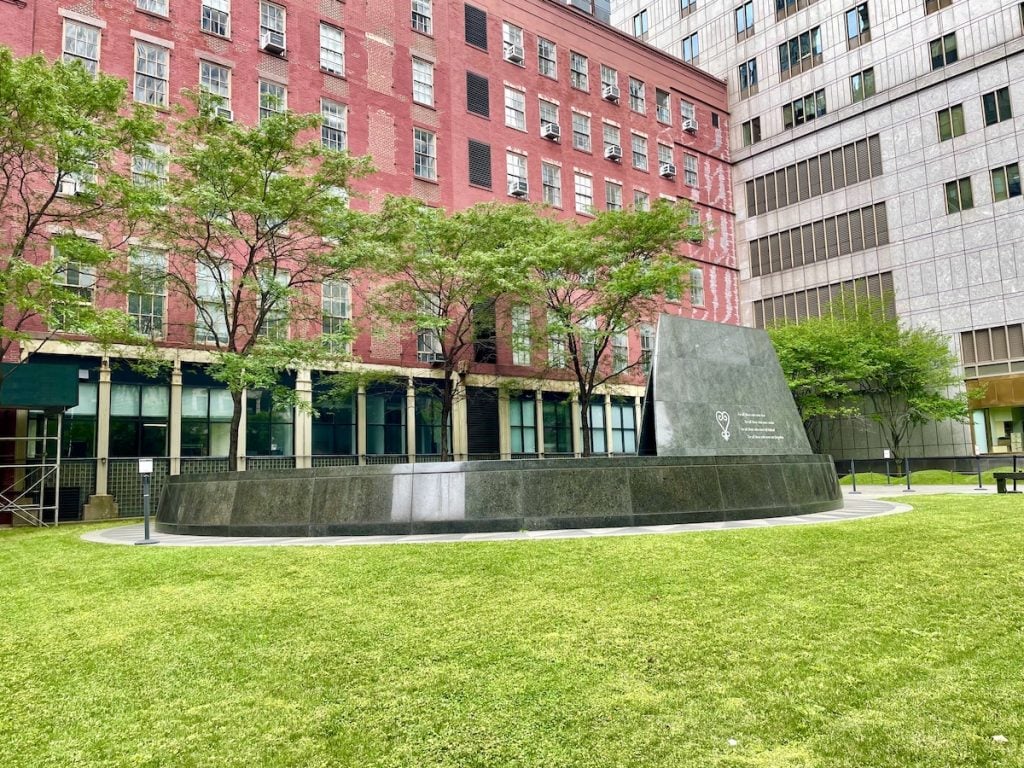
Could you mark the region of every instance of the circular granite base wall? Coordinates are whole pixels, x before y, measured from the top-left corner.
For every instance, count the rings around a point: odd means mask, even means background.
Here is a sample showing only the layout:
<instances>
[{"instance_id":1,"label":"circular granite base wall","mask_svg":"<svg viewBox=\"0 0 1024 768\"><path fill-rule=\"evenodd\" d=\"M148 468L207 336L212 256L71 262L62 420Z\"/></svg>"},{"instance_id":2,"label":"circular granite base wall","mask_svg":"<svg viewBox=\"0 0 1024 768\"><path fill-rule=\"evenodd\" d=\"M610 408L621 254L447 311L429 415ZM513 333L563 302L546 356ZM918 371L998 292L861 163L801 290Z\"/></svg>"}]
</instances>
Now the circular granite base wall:
<instances>
[{"instance_id":1,"label":"circular granite base wall","mask_svg":"<svg viewBox=\"0 0 1024 768\"><path fill-rule=\"evenodd\" d=\"M811 456L643 457L462 462L328 468L170 476L159 504L156 528L161 532L204 535L264 536L313 536L461 532L649 525L748 519L820 512L842 507L842 497L831 457Z\"/></svg>"}]
</instances>

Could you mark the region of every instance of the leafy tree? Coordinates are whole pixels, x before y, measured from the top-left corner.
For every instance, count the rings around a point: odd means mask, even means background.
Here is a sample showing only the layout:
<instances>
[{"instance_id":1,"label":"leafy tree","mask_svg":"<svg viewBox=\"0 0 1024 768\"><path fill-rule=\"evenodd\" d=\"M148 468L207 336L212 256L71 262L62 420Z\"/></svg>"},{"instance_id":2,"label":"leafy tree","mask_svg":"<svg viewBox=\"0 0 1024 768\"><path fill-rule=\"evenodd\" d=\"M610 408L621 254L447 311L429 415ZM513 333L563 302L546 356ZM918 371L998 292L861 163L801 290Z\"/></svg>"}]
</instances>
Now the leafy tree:
<instances>
[{"instance_id":1,"label":"leafy tree","mask_svg":"<svg viewBox=\"0 0 1024 768\"><path fill-rule=\"evenodd\" d=\"M319 141L301 139L320 126L320 117L286 112L263 118L255 127L228 122L217 117L208 97L192 95L197 111L181 121L175 133L172 154L176 168L162 185L160 202L147 215L152 240L167 251L167 288L194 309L196 341L211 344L211 376L225 384L233 397L229 465L236 470L243 392L247 389L268 389L280 405L300 405L292 388L277 386L281 376L288 369L333 366L349 358L345 351L351 333L347 327L321 336L323 284L345 278L366 256L367 217L349 209L347 188L352 179L368 171L368 161L322 148Z\"/></svg>"},{"instance_id":2,"label":"leafy tree","mask_svg":"<svg viewBox=\"0 0 1024 768\"><path fill-rule=\"evenodd\" d=\"M844 294L831 302L822 317L780 326L769 331L805 424L817 422L818 427L849 416L875 422L895 460L901 460L906 440L914 428L935 420L964 420L968 412L968 400L974 393L958 391L963 383L957 374L957 359L949 349L948 338L928 328L905 328L886 309L888 302ZM812 431L812 442L821 435Z\"/></svg>"},{"instance_id":3,"label":"leafy tree","mask_svg":"<svg viewBox=\"0 0 1024 768\"><path fill-rule=\"evenodd\" d=\"M150 158L150 144L161 132L150 109L126 102L124 81L103 74L93 75L79 64L49 63L39 55L17 60L7 48L0 48L0 313L0 359L16 358L15 351L29 339L46 339L61 331L71 331L104 343L134 340L125 312L99 309L89 300L97 284L109 288L108 279L118 278L117 250L133 233L140 204L149 192L131 183L125 153Z\"/></svg>"},{"instance_id":4,"label":"leafy tree","mask_svg":"<svg viewBox=\"0 0 1024 768\"><path fill-rule=\"evenodd\" d=\"M573 380L581 411L584 456L593 453L589 424L590 406L598 387L642 364L639 354L631 360L618 360L610 351L616 337L627 333L655 317L667 292L685 289L690 265L678 255L684 242L700 242L706 234L700 224L694 223L691 206L685 201L674 203L659 200L650 211L603 211L587 223L544 221L524 247L526 267L530 277L527 296L546 310L547 321L542 342L548 345L548 364L551 369L567 368Z\"/></svg>"},{"instance_id":5,"label":"leafy tree","mask_svg":"<svg viewBox=\"0 0 1024 768\"><path fill-rule=\"evenodd\" d=\"M460 392L456 376L467 371L475 361L487 359L493 351L494 317L499 299L523 293L526 279L518 248L520 241L546 224L534 208L518 204L482 204L454 213L425 207L418 201L405 198L388 198L379 216L386 246L375 266L385 280L368 299L374 319L416 329L419 357L437 365L443 374L437 394L441 428L440 451L442 458L450 457L449 438L453 407Z\"/></svg>"}]
</instances>

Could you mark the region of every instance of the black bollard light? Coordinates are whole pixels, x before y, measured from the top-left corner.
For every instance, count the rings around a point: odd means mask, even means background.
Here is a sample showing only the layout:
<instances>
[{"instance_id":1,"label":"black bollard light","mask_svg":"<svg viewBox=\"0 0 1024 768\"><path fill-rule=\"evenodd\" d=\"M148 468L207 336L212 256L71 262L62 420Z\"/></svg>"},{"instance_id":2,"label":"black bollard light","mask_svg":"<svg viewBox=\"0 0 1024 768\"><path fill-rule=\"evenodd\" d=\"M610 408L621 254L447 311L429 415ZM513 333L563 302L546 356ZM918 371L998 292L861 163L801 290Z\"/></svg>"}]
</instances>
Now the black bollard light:
<instances>
[{"instance_id":1,"label":"black bollard light","mask_svg":"<svg viewBox=\"0 0 1024 768\"><path fill-rule=\"evenodd\" d=\"M856 475L855 466L855 462L852 458L850 461L852 484L852 488L851 495L855 494L859 495L860 493L857 489Z\"/></svg>"},{"instance_id":2,"label":"black bollard light","mask_svg":"<svg viewBox=\"0 0 1024 768\"><path fill-rule=\"evenodd\" d=\"M904 460L905 464L906 482L906 487L903 492L905 493L910 492L914 492L911 486L911 475L910 462L909 457L905 457Z\"/></svg>"},{"instance_id":3,"label":"black bollard light","mask_svg":"<svg viewBox=\"0 0 1024 768\"><path fill-rule=\"evenodd\" d=\"M150 458L139 458L139 472L142 480L143 498L144 528L144 539L140 541L135 542L136 545L144 545L157 544L158 542L150 537L150 481L153 468L153 460Z\"/></svg>"}]
</instances>

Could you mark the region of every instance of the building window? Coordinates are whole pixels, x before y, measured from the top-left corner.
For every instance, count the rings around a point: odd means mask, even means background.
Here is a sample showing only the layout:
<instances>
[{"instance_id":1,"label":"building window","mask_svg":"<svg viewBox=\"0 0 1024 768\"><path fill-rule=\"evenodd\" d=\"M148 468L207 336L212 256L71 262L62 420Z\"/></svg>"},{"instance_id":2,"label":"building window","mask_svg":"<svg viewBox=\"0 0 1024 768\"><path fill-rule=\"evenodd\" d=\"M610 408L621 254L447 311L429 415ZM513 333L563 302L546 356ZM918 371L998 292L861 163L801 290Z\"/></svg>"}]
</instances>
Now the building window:
<instances>
[{"instance_id":1,"label":"building window","mask_svg":"<svg viewBox=\"0 0 1024 768\"><path fill-rule=\"evenodd\" d=\"M110 392L110 417L109 454L113 457L161 457L167 455L168 439L169 389L166 385L142 385L113 383Z\"/></svg>"},{"instance_id":2,"label":"building window","mask_svg":"<svg viewBox=\"0 0 1024 768\"><path fill-rule=\"evenodd\" d=\"M287 95L285 86L277 83L260 80L259 85L259 116L261 121L277 114L283 113L287 106Z\"/></svg>"},{"instance_id":3,"label":"building window","mask_svg":"<svg viewBox=\"0 0 1024 768\"><path fill-rule=\"evenodd\" d=\"M612 364L612 369L614 373L620 373L629 367L629 357L628 334L624 332L611 335Z\"/></svg>"},{"instance_id":4,"label":"building window","mask_svg":"<svg viewBox=\"0 0 1024 768\"><path fill-rule=\"evenodd\" d=\"M548 365L553 368L565 368L567 364L567 348L565 336L561 329L556 316L552 312L548 312L547 317L547 335L548 357Z\"/></svg>"},{"instance_id":5,"label":"building window","mask_svg":"<svg viewBox=\"0 0 1024 768\"><path fill-rule=\"evenodd\" d=\"M659 165L674 164L673 151L672 147L669 145L663 144L659 142L657 146L658 157Z\"/></svg>"},{"instance_id":6,"label":"building window","mask_svg":"<svg viewBox=\"0 0 1024 768\"><path fill-rule=\"evenodd\" d=\"M556 207L561 207L562 203L561 196L561 170L559 166L547 163L542 163L542 180L543 202L548 205Z\"/></svg>"},{"instance_id":7,"label":"building window","mask_svg":"<svg viewBox=\"0 0 1024 768\"><path fill-rule=\"evenodd\" d=\"M621 153L620 127L606 122L603 125L603 149L607 158L609 151L609 147L617 147Z\"/></svg>"},{"instance_id":8,"label":"building window","mask_svg":"<svg viewBox=\"0 0 1024 768\"><path fill-rule=\"evenodd\" d=\"M168 16L168 0L137 0L136 5L138 9L163 16Z\"/></svg>"},{"instance_id":9,"label":"building window","mask_svg":"<svg viewBox=\"0 0 1024 768\"><path fill-rule=\"evenodd\" d=\"M351 288L347 282L340 280L326 280L322 285L322 334L328 336L344 333L348 328L351 317ZM342 343L336 339L328 339L328 347L332 353L351 353L351 346L349 342Z\"/></svg>"},{"instance_id":10,"label":"building window","mask_svg":"<svg viewBox=\"0 0 1024 768\"><path fill-rule=\"evenodd\" d=\"M618 88L618 71L615 69L604 64L602 64L600 68L602 91L606 88Z\"/></svg>"},{"instance_id":11,"label":"building window","mask_svg":"<svg viewBox=\"0 0 1024 768\"><path fill-rule=\"evenodd\" d=\"M464 5L465 39L466 43L484 50L488 50L487 19L487 12L483 10L467 4Z\"/></svg>"},{"instance_id":12,"label":"building window","mask_svg":"<svg viewBox=\"0 0 1024 768\"><path fill-rule=\"evenodd\" d=\"M1018 162L991 170L993 201L998 202L1014 197L1021 196L1021 182Z\"/></svg>"},{"instance_id":13,"label":"building window","mask_svg":"<svg viewBox=\"0 0 1024 768\"><path fill-rule=\"evenodd\" d=\"M826 107L824 90L818 90L783 107L783 122L786 129L801 125L826 114Z\"/></svg>"},{"instance_id":14,"label":"building window","mask_svg":"<svg viewBox=\"0 0 1024 768\"><path fill-rule=\"evenodd\" d=\"M695 107L693 103L680 99L680 116L683 121L691 120L695 120Z\"/></svg>"},{"instance_id":15,"label":"building window","mask_svg":"<svg viewBox=\"0 0 1024 768\"><path fill-rule=\"evenodd\" d=\"M78 61L91 73L95 75L98 70L100 47L100 32L98 28L65 19L64 23L63 46L63 62L68 63Z\"/></svg>"},{"instance_id":16,"label":"building window","mask_svg":"<svg viewBox=\"0 0 1024 768\"><path fill-rule=\"evenodd\" d=\"M429 106L434 106L434 66L431 62L413 57L412 62L413 96L413 102Z\"/></svg>"},{"instance_id":17,"label":"building window","mask_svg":"<svg viewBox=\"0 0 1024 768\"><path fill-rule=\"evenodd\" d=\"M572 404L566 396L553 393L545 393L542 404L544 443L544 451L546 455L571 454L573 450L572 437L572 418L571 414Z\"/></svg>"},{"instance_id":18,"label":"building window","mask_svg":"<svg viewBox=\"0 0 1024 768\"><path fill-rule=\"evenodd\" d=\"M519 190L521 185L527 185L527 160L525 156L519 153L507 152L506 157L507 184L510 192L514 189Z\"/></svg>"},{"instance_id":19,"label":"building window","mask_svg":"<svg viewBox=\"0 0 1024 768\"><path fill-rule=\"evenodd\" d=\"M82 304L93 304L96 281L96 271L94 265L71 260L63 260L62 264L55 271L57 281L66 291L75 295ZM54 257L58 260L62 259L60 252L54 247Z\"/></svg>"},{"instance_id":20,"label":"building window","mask_svg":"<svg viewBox=\"0 0 1024 768\"><path fill-rule=\"evenodd\" d=\"M856 103L875 94L875 79L873 67L853 75L850 77L852 102Z\"/></svg>"},{"instance_id":21,"label":"building window","mask_svg":"<svg viewBox=\"0 0 1024 768\"><path fill-rule=\"evenodd\" d=\"M317 397L323 392L325 396L329 391L322 385L314 384L314 412L312 430L312 454L317 455L354 455L357 450L357 416L356 399L354 395L340 400L324 397Z\"/></svg>"},{"instance_id":22,"label":"building window","mask_svg":"<svg viewBox=\"0 0 1024 768\"><path fill-rule=\"evenodd\" d=\"M531 364L531 312L529 306L516 306L512 308L511 317L512 362L516 365L527 366Z\"/></svg>"},{"instance_id":23,"label":"building window","mask_svg":"<svg viewBox=\"0 0 1024 768\"><path fill-rule=\"evenodd\" d=\"M539 108L540 127L543 134L546 125L559 125L558 112L558 105L545 99L541 98L538 102Z\"/></svg>"},{"instance_id":24,"label":"building window","mask_svg":"<svg viewBox=\"0 0 1024 768\"><path fill-rule=\"evenodd\" d=\"M555 79L557 79L557 51L555 43L544 38L537 37L538 59L538 71L541 75Z\"/></svg>"},{"instance_id":25,"label":"building window","mask_svg":"<svg viewBox=\"0 0 1024 768\"><path fill-rule=\"evenodd\" d=\"M476 141L470 139L468 143L468 161L469 183L472 185L490 189L492 185L491 156L491 148L489 144Z\"/></svg>"},{"instance_id":26,"label":"building window","mask_svg":"<svg viewBox=\"0 0 1024 768\"><path fill-rule=\"evenodd\" d=\"M741 98L745 98L757 93L758 89L758 76L756 59L752 59L738 66L738 78L740 94Z\"/></svg>"},{"instance_id":27,"label":"building window","mask_svg":"<svg viewBox=\"0 0 1024 768\"><path fill-rule=\"evenodd\" d=\"M584 214L592 214L594 209L593 202L593 181L591 176L580 173L575 173L575 208L576 212Z\"/></svg>"},{"instance_id":28,"label":"building window","mask_svg":"<svg viewBox=\"0 0 1024 768\"><path fill-rule=\"evenodd\" d=\"M437 327L431 326L417 329L417 359L421 362L434 362L443 359L443 351L440 332ZM442 318L440 302L437 296L424 293L419 295L418 308L421 315L433 317L439 320Z\"/></svg>"},{"instance_id":29,"label":"building window","mask_svg":"<svg viewBox=\"0 0 1024 768\"><path fill-rule=\"evenodd\" d=\"M925 11L927 15L935 12L952 4L952 0L925 0Z\"/></svg>"},{"instance_id":30,"label":"building window","mask_svg":"<svg viewBox=\"0 0 1024 768\"><path fill-rule=\"evenodd\" d=\"M168 107L168 91L169 69L168 65L169 51L165 48L136 40L136 48L134 90L134 100L143 103L160 107Z\"/></svg>"},{"instance_id":31,"label":"building window","mask_svg":"<svg viewBox=\"0 0 1024 768\"><path fill-rule=\"evenodd\" d=\"M282 51L286 48L285 28L286 16L285 8L268 2L260 2L260 47L267 51L268 44L275 46Z\"/></svg>"},{"instance_id":32,"label":"building window","mask_svg":"<svg viewBox=\"0 0 1024 768\"><path fill-rule=\"evenodd\" d=\"M611 211L621 211L623 207L623 189L621 184L609 181L606 181L605 187L606 199L606 210Z\"/></svg>"},{"instance_id":33,"label":"building window","mask_svg":"<svg viewBox=\"0 0 1024 768\"><path fill-rule=\"evenodd\" d=\"M347 109L345 105L326 99L321 99L321 109L322 117L321 134L322 146L326 149L337 151L344 151L347 147Z\"/></svg>"},{"instance_id":34,"label":"building window","mask_svg":"<svg viewBox=\"0 0 1024 768\"><path fill-rule=\"evenodd\" d=\"M671 125L670 93L656 89L656 116L659 122Z\"/></svg>"},{"instance_id":35,"label":"building window","mask_svg":"<svg viewBox=\"0 0 1024 768\"><path fill-rule=\"evenodd\" d=\"M736 29L736 34L737 40L744 40L754 34L754 14L753 1L749 0L735 9Z\"/></svg>"},{"instance_id":36,"label":"building window","mask_svg":"<svg viewBox=\"0 0 1024 768\"><path fill-rule=\"evenodd\" d=\"M650 211L650 198L647 192L640 190L634 190L633 199L633 205L635 210L640 211Z\"/></svg>"},{"instance_id":37,"label":"building window","mask_svg":"<svg viewBox=\"0 0 1024 768\"><path fill-rule=\"evenodd\" d=\"M936 112L937 119L939 140L944 141L963 135L965 132L965 121L963 108L962 104L958 104Z\"/></svg>"},{"instance_id":38,"label":"building window","mask_svg":"<svg viewBox=\"0 0 1024 768\"><path fill-rule=\"evenodd\" d=\"M214 97L214 106L218 113L222 110L226 110L229 115L231 108L231 90L230 86L231 70L227 67L200 60L200 76L199 80L200 90Z\"/></svg>"},{"instance_id":39,"label":"building window","mask_svg":"<svg viewBox=\"0 0 1024 768\"><path fill-rule=\"evenodd\" d=\"M686 185L693 187L698 186L698 161L696 156L691 154L684 154L684 181Z\"/></svg>"},{"instance_id":40,"label":"building window","mask_svg":"<svg viewBox=\"0 0 1024 768\"><path fill-rule=\"evenodd\" d=\"M762 137L761 130L761 124L760 117L755 117L741 124L742 140L742 144L744 147L752 145L760 141Z\"/></svg>"},{"instance_id":41,"label":"building window","mask_svg":"<svg viewBox=\"0 0 1024 768\"><path fill-rule=\"evenodd\" d=\"M270 392L261 390L251 390L246 392L246 456L293 456L294 419L292 407L276 407Z\"/></svg>"},{"instance_id":42,"label":"building window","mask_svg":"<svg viewBox=\"0 0 1024 768\"><path fill-rule=\"evenodd\" d=\"M697 0L680 0L680 12L681 16L686 16L693 12L696 8L697 4Z\"/></svg>"},{"instance_id":43,"label":"building window","mask_svg":"<svg viewBox=\"0 0 1024 768\"><path fill-rule=\"evenodd\" d=\"M225 344L228 339L228 329L227 314L230 308L232 273L232 265L228 263L221 263L214 265L199 262L196 266L196 343L206 343Z\"/></svg>"},{"instance_id":44,"label":"building window","mask_svg":"<svg viewBox=\"0 0 1024 768\"><path fill-rule=\"evenodd\" d=\"M96 383L78 382L78 405L64 412L61 446L61 458L88 458L95 457L95 450L97 426L97 412L98 390Z\"/></svg>"},{"instance_id":45,"label":"building window","mask_svg":"<svg viewBox=\"0 0 1024 768\"><path fill-rule=\"evenodd\" d=\"M333 74L345 75L344 58L344 34L342 30L321 22L320 27L320 69Z\"/></svg>"},{"instance_id":46,"label":"building window","mask_svg":"<svg viewBox=\"0 0 1024 768\"><path fill-rule=\"evenodd\" d=\"M201 11L201 27L202 31L215 35L226 37L230 35L230 0L202 0Z\"/></svg>"},{"instance_id":47,"label":"building window","mask_svg":"<svg viewBox=\"0 0 1024 768\"><path fill-rule=\"evenodd\" d=\"M689 287L691 303L692 307L703 307L705 302L704 293L704 281L703 270L700 268L692 268L689 274Z\"/></svg>"},{"instance_id":48,"label":"building window","mask_svg":"<svg viewBox=\"0 0 1024 768\"><path fill-rule=\"evenodd\" d=\"M185 385L182 389L181 434L181 456L227 456L229 452L230 438L230 430L233 408L231 393L226 389L218 389Z\"/></svg>"},{"instance_id":49,"label":"building window","mask_svg":"<svg viewBox=\"0 0 1024 768\"><path fill-rule=\"evenodd\" d=\"M846 12L846 24L848 40L848 48L853 49L871 40L870 23L868 6L866 2L860 4Z\"/></svg>"},{"instance_id":50,"label":"building window","mask_svg":"<svg viewBox=\"0 0 1024 768\"><path fill-rule=\"evenodd\" d=\"M158 188L164 184L167 179L169 159L169 150L166 145L158 144L150 144L151 155L132 155L132 178L134 186L143 187L151 187Z\"/></svg>"},{"instance_id":51,"label":"building window","mask_svg":"<svg viewBox=\"0 0 1024 768\"><path fill-rule=\"evenodd\" d=\"M505 124L509 127L522 131L526 131L525 106L525 93L519 89L506 86L504 91L505 97Z\"/></svg>"},{"instance_id":52,"label":"building window","mask_svg":"<svg viewBox=\"0 0 1024 768\"><path fill-rule=\"evenodd\" d=\"M289 335L289 323L288 298L287 293L289 289L290 277L289 273L285 271L272 272L271 270L262 270L257 277L258 300L263 306L263 317L258 329L257 335L262 338L277 340L287 339Z\"/></svg>"},{"instance_id":53,"label":"building window","mask_svg":"<svg viewBox=\"0 0 1024 768\"><path fill-rule=\"evenodd\" d=\"M605 415L603 402L592 402L590 408L589 429L591 440L591 447L594 454L602 454L607 452L606 436L605 431Z\"/></svg>"},{"instance_id":54,"label":"building window","mask_svg":"<svg viewBox=\"0 0 1024 768\"><path fill-rule=\"evenodd\" d=\"M969 176L961 179L949 182L945 186L946 206L947 214L950 214L973 208L973 199L971 181Z\"/></svg>"},{"instance_id":55,"label":"building window","mask_svg":"<svg viewBox=\"0 0 1024 768\"><path fill-rule=\"evenodd\" d=\"M635 454L637 449L636 438L636 428L635 409L632 399L611 397L611 416L612 452L616 454Z\"/></svg>"},{"instance_id":56,"label":"building window","mask_svg":"<svg viewBox=\"0 0 1024 768\"><path fill-rule=\"evenodd\" d=\"M411 7L412 18L411 18L412 28L417 31L428 35L432 34L432 0L412 0Z\"/></svg>"},{"instance_id":57,"label":"building window","mask_svg":"<svg viewBox=\"0 0 1024 768\"><path fill-rule=\"evenodd\" d=\"M535 397L528 393L515 396L509 398L509 414L511 445L511 451L513 455L522 454L533 454L537 452L536 441L536 402Z\"/></svg>"},{"instance_id":58,"label":"building window","mask_svg":"<svg viewBox=\"0 0 1024 768\"><path fill-rule=\"evenodd\" d=\"M466 76L467 98L467 110L472 113L485 117L489 117L489 82L487 78L467 71Z\"/></svg>"},{"instance_id":59,"label":"building window","mask_svg":"<svg viewBox=\"0 0 1024 768\"><path fill-rule=\"evenodd\" d=\"M648 171L648 143L646 137L633 133L631 136L632 166L639 170Z\"/></svg>"},{"instance_id":60,"label":"building window","mask_svg":"<svg viewBox=\"0 0 1024 768\"><path fill-rule=\"evenodd\" d=\"M589 116L574 111L572 114L573 138L573 144L574 148L582 151L591 151L591 121Z\"/></svg>"},{"instance_id":61,"label":"building window","mask_svg":"<svg viewBox=\"0 0 1024 768\"><path fill-rule=\"evenodd\" d=\"M816 27L789 40L778 47L781 78L785 80L794 75L807 70L822 62L822 47L820 27Z\"/></svg>"},{"instance_id":62,"label":"building window","mask_svg":"<svg viewBox=\"0 0 1024 768\"><path fill-rule=\"evenodd\" d=\"M940 38L931 41L929 46L931 61L931 66L933 70L941 68L958 60L958 53L956 37L955 33L950 33Z\"/></svg>"},{"instance_id":63,"label":"building window","mask_svg":"<svg viewBox=\"0 0 1024 768\"><path fill-rule=\"evenodd\" d=\"M651 362L653 357L655 333L654 328L648 325L642 325L639 330L640 346L640 361L641 367L645 375L649 375L651 370Z\"/></svg>"},{"instance_id":64,"label":"building window","mask_svg":"<svg viewBox=\"0 0 1024 768\"><path fill-rule=\"evenodd\" d=\"M430 180L436 180L437 176L436 169L436 135L430 132L419 128L413 128L414 146L414 175L419 178Z\"/></svg>"},{"instance_id":65,"label":"building window","mask_svg":"<svg viewBox=\"0 0 1024 768\"><path fill-rule=\"evenodd\" d=\"M366 453L372 455L406 454L406 437L405 418L407 409L405 388L380 384L367 387L366 400Z\"/></svg>"},{"instance_id":66,"label":"building window","mask_svg":"<svg viewBox=\"0 0 1024 768\"><path fill-rule=\"evenodd\" d=\"M525 67L524 45L524 34L523 29L508 22L503 22L503 55L506 61L517 64L522 67Z\"/></svg>"},{"instance_id":67,"label":"building window","mask_svg":"<svg viewBox=\"0 0 1024 768\"><path fill-rule=\"evenodd\" d=\"M987 93L982 96L985 125L989 126L1008 119L1012 117L1010 94L1008 87L1004 87L995 91Z\"/></svg>"},{"instance_id":68,"label":"building window","mask_svg":"<svg viewBox=\"0 0 1024 768\"><path fill-rule=\"evenodd\" d=\"M575 52L570 52L570 80L572 87L585 91L589 91L589 75L588 71L589 63L587 57Z\"/></svg>"},{"instance_id":69,"label":"building window","mask_svg":"<svg viewBox=\"0 0 1024 768\"><path fill-rule=\"evenodd\" d=\"M644 37L649 30L649 19L648 10L644 9L633 16L633 32L635 37Z\"/></svg>"},{"instance_id":70,"label":"building window","mask_svg":"<svg viewBox=\"0 0 1024 768\"><path fill-rule=\"evenodd\" d=\"M629 80L629 96L631 109L642 114L646 112L645 84L643 81L630 77Z\"/></svg>"},{"instance_id":71,"label":"building window","mask_svg":"<svg viewBox=\"0 0 1024 768\"><path fill-rule=\"evenodd\" d=\"M699 40L698 33L693 33L682 40L682 58L686 63L695 64L699 56Z\"/></svg>"}]
</instances>

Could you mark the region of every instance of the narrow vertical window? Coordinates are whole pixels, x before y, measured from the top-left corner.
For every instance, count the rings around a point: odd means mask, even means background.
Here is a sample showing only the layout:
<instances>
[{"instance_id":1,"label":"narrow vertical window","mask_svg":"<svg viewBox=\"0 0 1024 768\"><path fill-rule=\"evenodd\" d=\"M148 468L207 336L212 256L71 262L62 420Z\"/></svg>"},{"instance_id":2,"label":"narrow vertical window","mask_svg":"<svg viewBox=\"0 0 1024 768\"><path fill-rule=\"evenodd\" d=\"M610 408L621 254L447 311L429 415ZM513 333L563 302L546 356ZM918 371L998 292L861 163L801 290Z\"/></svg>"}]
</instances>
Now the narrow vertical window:
<instances>
[{"instance_id":1,"label":"narrow vertical window","mask_svg":"<svg viewBox=\"0 0 1024 768\"><path fill-rule=\"evenodd\" d=\"M64 63L79 62L91 73L95 75L99 67L100 39L100 30L95 27L64 19L63 47L62 56Z\"/></svg>"},{"instance_id":2,"label":"narrow vertical window","mask_svg":"<svg viewBox=\"0 0 1024 768\"><path fill-rule=\"evenodd\" d=\"M323 71L339 75L345 75L344 52L345 54L344 34L342 30L327 24L320 23L320 67Z\"/></svg>"}]
</instances>

